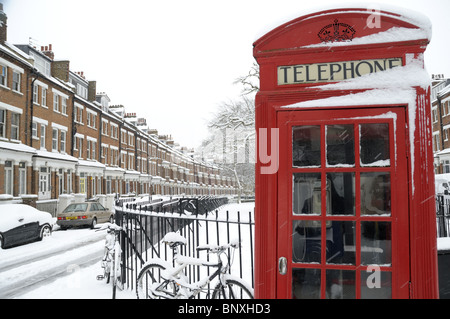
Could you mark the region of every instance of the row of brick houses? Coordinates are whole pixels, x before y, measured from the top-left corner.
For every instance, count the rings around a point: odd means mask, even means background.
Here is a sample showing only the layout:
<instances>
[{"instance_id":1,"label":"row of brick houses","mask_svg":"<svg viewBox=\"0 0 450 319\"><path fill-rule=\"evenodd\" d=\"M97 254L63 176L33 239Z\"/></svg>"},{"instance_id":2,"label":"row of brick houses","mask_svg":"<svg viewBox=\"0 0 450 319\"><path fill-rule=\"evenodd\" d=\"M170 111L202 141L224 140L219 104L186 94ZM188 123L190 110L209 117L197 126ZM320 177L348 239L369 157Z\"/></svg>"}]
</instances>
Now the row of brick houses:
<instances>
[{"instance_id":1,"label":"row of brick houses","mask_svg":"<svg viewBox=\"0 0 450 319\"><path fill-rule=\"evenodd\" d=\"M137 118L135 113L126 113L123 105L111 105L107 93L96 93L96 82L87 80L82 72L70 71L70 61L56 60L51 45L39 48L28 45L12 45L7 40L7 18L0 3L0 194L19 196L25 194L37 194L39 199L56 199L60 194L81 193L89 198L97 194L119 193L187 195L202 194L234 194L235 183L233 176L225 176L217 166L194 160L187 149L178 147L169 136L158 136L158 132L147 128L145 119Z\"/></svg>"},{"instance_id":2,"label":"row of brick houses","mask_svg":"<svg viewBox=\"0 0 450 319\"><path fill-rule=\"evenodd\" d=\"M432 89L431 93L432 109L431 119L433 124L433 146L435 174L450 173L450 79L446 78L441 74L432 75Z\"/></svg>"}]
</instances>

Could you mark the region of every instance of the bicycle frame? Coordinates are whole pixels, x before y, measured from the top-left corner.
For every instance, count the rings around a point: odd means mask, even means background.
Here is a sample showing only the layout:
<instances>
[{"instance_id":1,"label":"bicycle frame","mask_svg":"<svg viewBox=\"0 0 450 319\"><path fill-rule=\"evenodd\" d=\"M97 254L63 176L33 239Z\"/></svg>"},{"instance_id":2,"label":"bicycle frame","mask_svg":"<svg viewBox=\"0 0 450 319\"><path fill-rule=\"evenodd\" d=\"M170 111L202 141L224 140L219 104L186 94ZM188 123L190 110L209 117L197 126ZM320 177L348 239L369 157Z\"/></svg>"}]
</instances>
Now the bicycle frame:
<instances>
[{"instance_id":1,"label":"bicycle frame","mask_svg":"<svg viewBox=\"0 0 450 319\"><path fill-rule=\"evenodd\" d=\"M162 271L161 276L164 280L156 287L152 289L152 293L164 298L174 298L183 297L191 299L196 297L211 281L218 277L222 284L224 283L222 277L228 269L230 259L227 254L228 263L225 267L220 255L224 254L226 255L225 251L214 252L218 255L218 262L214 263L196 258L183 256L184 255L179 254L177 245L176 247L172 247L173 253L173 260L179 265L175 267L166 265L167 269ZM188 283L185 279L183 271L190 265L196 266L213 267L218 269L210 275L193 283ZM174 294L169 292L164 288L171 282L175 283L178 288ZM159 259L154 261L159 262Z\"/></svg>"},{"instance_id":2,"label":"bicycle frame","mask_svg":"<svg viewBox=\"0 0 450 319\"><path fill-rule=\"evenodd\" d=\"M119 235L123 228L114 224L113 224L107 226L108 233L105 240L105 252L104 256L102 260L102 267L105 268L104 273L109 276L108 281L112 278L112 285L113 289L112 294L112 298L115 299L116 293L116 287L119 286L119 289L122 289L120 280L121 276L121 269L120 265L121 261L121 249L119 241ZM106 277L103 275L97 276L97 280L102 280ZM99 230L103 230L106 228L102 228Z\"/></svg>"}]
</instances>

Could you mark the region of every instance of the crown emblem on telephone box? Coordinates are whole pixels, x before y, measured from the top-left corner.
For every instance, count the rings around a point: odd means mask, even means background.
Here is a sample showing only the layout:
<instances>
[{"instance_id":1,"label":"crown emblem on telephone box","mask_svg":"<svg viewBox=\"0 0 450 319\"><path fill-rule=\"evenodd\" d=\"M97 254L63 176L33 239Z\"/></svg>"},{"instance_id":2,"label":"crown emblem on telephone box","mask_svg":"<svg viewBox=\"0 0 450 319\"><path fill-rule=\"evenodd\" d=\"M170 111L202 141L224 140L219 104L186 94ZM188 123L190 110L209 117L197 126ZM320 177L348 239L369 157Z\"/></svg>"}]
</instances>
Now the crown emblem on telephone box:
<instances>
[{"instance_id":1,"label":"crown emblem on telephone box","mask_svg":"<svg viewBox=\"0 0 450 319\"><path fill-rule=\"evenodd\" d=\"M345 23L341 23L336 19L333 23L326 26L322 28L318 34L319 37L322 42L337 42L352 41L354 36L356 32L353 27Z\"/></svg>"}]
</instances>

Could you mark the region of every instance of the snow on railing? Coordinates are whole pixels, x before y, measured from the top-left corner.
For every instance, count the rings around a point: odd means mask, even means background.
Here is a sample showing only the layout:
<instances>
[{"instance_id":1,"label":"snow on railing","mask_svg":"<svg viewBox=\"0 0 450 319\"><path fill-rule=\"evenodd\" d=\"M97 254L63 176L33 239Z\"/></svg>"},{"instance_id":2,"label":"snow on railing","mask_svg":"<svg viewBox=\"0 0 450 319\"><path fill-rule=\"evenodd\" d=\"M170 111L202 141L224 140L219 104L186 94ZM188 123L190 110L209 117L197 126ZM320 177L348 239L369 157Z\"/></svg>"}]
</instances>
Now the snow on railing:
<instances>
[{"instance_id":1,"label":"snow on railing","mask_svg":"<svg viewBox=\"0 0 450 319\"><path fill-rule=\"evenodd\" d=\"M204 196L197 198L180 198L176 200L162 200L137 203L129 202L122 205L116 206L116 223L125 228L121 240L123 255L123 275L126 285L129 289L134 289L138 273L147 260L154 258L161 258L168 261L172 260L171 249L162 243L162 239L167 232L177 232L187 239L187 245L181 247L181 253L186 256L207 259L195 248L201 245L212 244L221 245L237 239L242 245L236 250L234 261L230 271L234 275L242 278L253 285L254 281L253 271L254 265L254 203L236 204L227 204L224 198ZM199 266L189 266L186 270L186 275L192 283L205 275L207 268ZM201 296L208 298L208 294Z\"/></svg>"}]
</instances>

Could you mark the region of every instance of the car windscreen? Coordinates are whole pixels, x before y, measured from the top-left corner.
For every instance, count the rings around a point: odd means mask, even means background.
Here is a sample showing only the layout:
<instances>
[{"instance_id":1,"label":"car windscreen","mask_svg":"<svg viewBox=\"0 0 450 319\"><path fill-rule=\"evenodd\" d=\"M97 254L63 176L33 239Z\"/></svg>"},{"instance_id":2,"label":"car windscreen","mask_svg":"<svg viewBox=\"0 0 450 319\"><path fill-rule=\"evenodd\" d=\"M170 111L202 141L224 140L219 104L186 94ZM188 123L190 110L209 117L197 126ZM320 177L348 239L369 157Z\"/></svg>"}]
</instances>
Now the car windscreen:
<instances>
[{"instance_id":1,"label":"car windscreen","mask_svg":"<svg viewBox=\"0 0 450 319\"><path fill-rule=\"evenodd\" d=\"M70 204L66 209L64 209L63 213L80 212L85 212L87 208L88 204L84 203L78 203L74 204Z\"/></svg>"}]
</instances>

